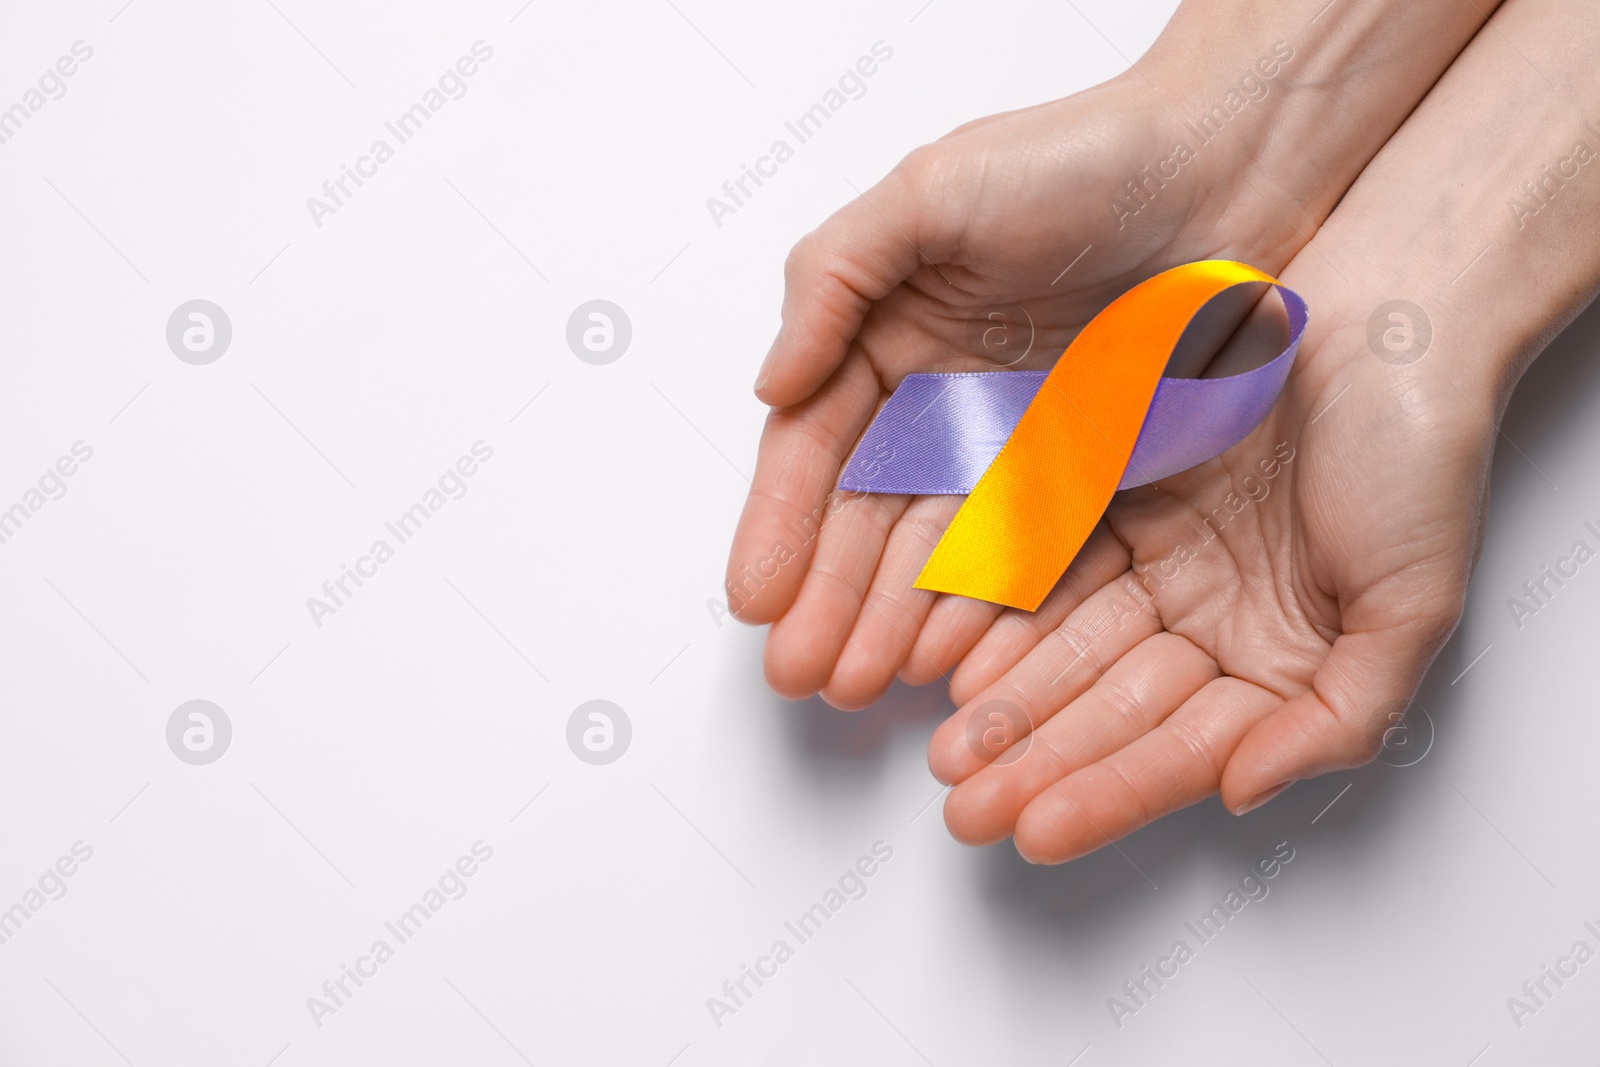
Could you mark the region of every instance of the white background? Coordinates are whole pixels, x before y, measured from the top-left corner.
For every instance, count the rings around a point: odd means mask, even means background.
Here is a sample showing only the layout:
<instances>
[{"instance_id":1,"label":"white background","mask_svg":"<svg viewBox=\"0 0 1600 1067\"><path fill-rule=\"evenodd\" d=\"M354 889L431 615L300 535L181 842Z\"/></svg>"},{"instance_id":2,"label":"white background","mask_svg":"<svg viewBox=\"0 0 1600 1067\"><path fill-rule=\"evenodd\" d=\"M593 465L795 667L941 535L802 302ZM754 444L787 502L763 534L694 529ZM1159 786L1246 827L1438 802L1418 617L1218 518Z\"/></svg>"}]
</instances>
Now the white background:
<instances>
[{"instance_id":1,"label":"white background","mask_svg":"<svg viewBox=\"0 0 1600 1067\"><path fill-rule=\"evenodd\" d=\"M0 9L0 108L82 39L94 56L0 151L0 508L12 505L79 439L94 455L0 552L0 908L10 907L78 840L94 855L0 950L0 1063L7 1065L683 1064L1571 1063L1600 1042L1600 961L1589 964L1518 1030L1505 1001L1600 920L1593 636L1600 581L1587 570L1519 631L1505 601L1600 519L1599 318L1581 319L1533 371L1506 424L1491 529L1466 620L1419 697L1437 731L1426 759L1303 783L1243 820L1209 801L1066 868L1032 869L1006 845L972 851L947 837L923 750L945 698L904 688L859 716L776 700L760 678L761 634L715 617L726 544L745 492L763 414L748 388L776 325L783 253L796 238L914 147L973 117L1062 95L1112 76L1153 39L1173 4L825 0L786 8L708 0L423 4L102 0ZM856 99L720 229L704 204L881 39L895 51ZM335 615L314 626L305 602L481 439L494 458ZM338 212L315 226L305 205L480 38L494 58ZM894 853L848 906L719 1028L705 1005L878 840ZM319 1028L307 1002L480 839L495 851L453 900ZM1296 858L1120 1030L1106 1004L1282 841ZM209 367L181 363L165 345L168 314L191 298L215 300L232 319L232 347ZM579 362L564 341L568 314L594 297L617 302L633 321L632 347L609 367ZM567 716L596 697L626 709L634 739L620 762L590 767L567 748ZM167 717L196 697L225 708L235 733L220 762L190 767L167 748Z\"/></svg>"}]
</instances>

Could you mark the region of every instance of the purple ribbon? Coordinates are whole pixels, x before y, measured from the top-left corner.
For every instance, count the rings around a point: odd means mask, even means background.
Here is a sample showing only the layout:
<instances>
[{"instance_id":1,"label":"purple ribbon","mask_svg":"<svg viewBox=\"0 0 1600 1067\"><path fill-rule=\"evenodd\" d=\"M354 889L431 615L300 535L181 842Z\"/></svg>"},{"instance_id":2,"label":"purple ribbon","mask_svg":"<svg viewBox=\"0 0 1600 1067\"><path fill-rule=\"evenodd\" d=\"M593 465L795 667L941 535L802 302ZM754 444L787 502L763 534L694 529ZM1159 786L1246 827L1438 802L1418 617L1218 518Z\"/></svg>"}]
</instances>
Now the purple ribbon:
<instances>
[{"instance_id":1,"label":"purple ribbon","mask_svg":"<svg viewBox=\"0 0 1600 1067\"><path fill-rule=\"evenodd\" d=\"M838 488L859 492L942 495L969 494L1009 438L1047 376L1049 371L1001 371L993 372L908 374L878 413L844 470ZM1269 414L1287 378L1307 324L1307 305L1293 290L1277 286L1289 317L1290 339L1284 351L1264 365L1243 373L1221 378L1161 378L1118 489L1144 485L1175 474L1221 454L1244 439Z\"/></svg>"}]
</instances>

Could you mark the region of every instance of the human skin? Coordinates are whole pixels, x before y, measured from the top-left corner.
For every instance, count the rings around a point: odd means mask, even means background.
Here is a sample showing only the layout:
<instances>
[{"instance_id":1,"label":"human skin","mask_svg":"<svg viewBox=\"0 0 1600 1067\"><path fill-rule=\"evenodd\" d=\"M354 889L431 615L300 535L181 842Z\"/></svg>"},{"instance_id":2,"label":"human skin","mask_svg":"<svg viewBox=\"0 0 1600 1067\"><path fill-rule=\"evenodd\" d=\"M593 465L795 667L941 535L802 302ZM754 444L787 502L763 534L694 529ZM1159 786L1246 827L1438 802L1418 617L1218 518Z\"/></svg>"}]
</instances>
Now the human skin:
<instances>
[{"instance_id":1,"label":"human skin","mask_svg":"<svg viewBox=\"0 0 1600 1067\"><path fill-rule=\"evenodd\" d=\"M792 699L818 693L839 708L861 709L880 697L897 675L918 684L946 675L999 614L995 606L914 589L915 576L960 501L954 497L860 496L828 502L843 460L881 402L909 372L994 369L972 346L996 306L1021 305L1037 328L1032 354L1019 366L1047 366L1083 324L1120 293L1165 268L1202 258L1234 258L1276 273L1301 249L1358 174L1478 28L1490 5L1438 0L1326 5L1325 0L1290 3L1188 0L1147 55L1124 76L1064 100L979 120L912 154L885 179L798 244L787 264L782 328L758 377L757 396L774 407L764 431L751 493L735 535L728 571L730 608L744 622L771 623L764 664L773 690ZM1268 87L1203 146L1185 126L1239 87L1247 74ZM1145 185L1148 202L1129 218L1110 205L1184 139L1195 154L1169 182ZM1264 80L1262 63L1280 40L1294 55Z\"/></svg>"},{"instance_id":2,"label":"human skin","mask_svg":"<svg viewBox=\"0 0 1600 1067\"><path fill-rule=\"evenodd\" d=\"M1312 324L1284 397L1258 431L1230 453L1172 479L1121 495L1051 603L1030 619L1017 612L988 629L956 674L951 691L962 707L935 732L929 764L940 780L957 783L945 803L945 818L955 837L973 844L1013 837L1021 855L1036 862L1061 862L1094 850L1162 815L1219 792L1230 811L1247 813L1296 780L1368 761L1457 621L1481 539L1498 419L1524 367L1600 290L1600 44L1593 15L1574 33L1584 9L1568 0L1518 0L1497 14L1365 171L1315 238L1281 274L1312 304ZM1191 525L1240 485L1281 442L1295 450L1262 497L1241 510L1168 581L1146 581L1180 541L1198 542ZM1416 363L1392 366L1368 347L1367 323L1375 308L1395 297L1423 307L1434 328L1431 349ZM973 746L997 699L1022 706L1033 730ZM1524 182L1544 182L1536 198Z\"/></svg>"}]
</instances>

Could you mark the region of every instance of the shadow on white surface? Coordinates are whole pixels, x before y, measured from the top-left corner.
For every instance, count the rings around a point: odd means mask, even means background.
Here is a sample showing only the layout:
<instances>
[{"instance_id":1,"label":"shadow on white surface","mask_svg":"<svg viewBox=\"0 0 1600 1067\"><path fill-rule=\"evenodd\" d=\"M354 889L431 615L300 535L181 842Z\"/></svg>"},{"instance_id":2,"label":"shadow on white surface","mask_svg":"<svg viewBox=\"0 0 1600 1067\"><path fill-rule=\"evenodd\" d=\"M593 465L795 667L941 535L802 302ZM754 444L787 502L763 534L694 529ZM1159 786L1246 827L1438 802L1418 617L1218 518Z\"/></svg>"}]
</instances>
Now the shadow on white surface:
<instances>
[{"instance_id":1,"label":"shadow on white surface","mask_svg":"<svg viewBox=\"0 0 1600 1067\"><path fill-rule=\"evenodd\" d=\"M1532 474L1523 455L1504 443L1509 440L1526 453L1545 452L1581 434L1583 413L1595 411L1594 396L1600 389L1600 305L1592 306L1576 318L1535 362L1523 378L1511 400L1501 427L1504 435L1494 461L1495 483Z\"/></svg>"},{"instance_id":2,"label":"shadow on white surface","mask_svg":"<svg viewBox=\"0 0 1600 1067\"><path fill-rule=\"evenodd\" d=\"M797 702L774 701L781 705L786 728L796 748L806 755L812 767L825 777L855 774L864 764L879 764L886 758L898 734L913 730L925 741L935 725L955 710L947 695L943 684L915 687L896 681L880 701L860 712L843 712L833 708L819 697Z\"/></svg>"}]
</instances>

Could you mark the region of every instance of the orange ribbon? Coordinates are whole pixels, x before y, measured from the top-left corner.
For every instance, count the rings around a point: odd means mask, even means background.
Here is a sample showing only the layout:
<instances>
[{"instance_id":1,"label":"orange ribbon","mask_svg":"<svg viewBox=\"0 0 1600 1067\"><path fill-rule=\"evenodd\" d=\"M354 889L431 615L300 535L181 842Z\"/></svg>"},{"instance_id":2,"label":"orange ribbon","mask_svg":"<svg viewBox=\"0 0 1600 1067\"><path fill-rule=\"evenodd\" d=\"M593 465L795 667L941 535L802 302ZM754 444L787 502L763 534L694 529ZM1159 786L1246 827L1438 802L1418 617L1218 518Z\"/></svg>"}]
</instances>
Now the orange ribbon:
<instances>
[{"instance_id":1,"label":"orange ribbon","mask_svg":"<svg viewBox=\"0 0 1600 1067\"><path fill-rule=\"evenodd\" d=\"M1008 440L950 524L918 578L916 587L981 599L1031 611L1037 608L1065 571L1106 510L1126 470L1164 368L1193 316L1211 299L1230 287L1253 282L1277 284L1273 277L1240 262L1214 260L1182 265L1147 280L1117 299L1083 328L1059 359Z\"/></svg>"}]
</instances>

